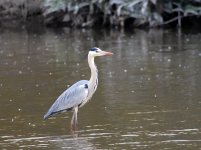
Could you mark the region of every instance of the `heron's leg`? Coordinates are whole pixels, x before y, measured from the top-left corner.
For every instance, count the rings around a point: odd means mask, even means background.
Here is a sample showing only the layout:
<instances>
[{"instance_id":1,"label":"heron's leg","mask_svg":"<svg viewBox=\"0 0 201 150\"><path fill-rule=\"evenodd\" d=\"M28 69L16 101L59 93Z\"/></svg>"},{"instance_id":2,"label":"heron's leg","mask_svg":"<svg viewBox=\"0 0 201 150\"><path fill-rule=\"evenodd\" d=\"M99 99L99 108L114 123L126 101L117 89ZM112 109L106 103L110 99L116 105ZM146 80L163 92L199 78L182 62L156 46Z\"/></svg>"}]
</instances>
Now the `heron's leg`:
<instances>
[{"instance_id":1,"label":"heron's leg","mask_svg":"<svg viewBox=\"0 0 201 150\"><path fill-rule=\"evenodd\" d=\"M77 119L78 107L76 107L75 106L74 111L71 121L71 129L72 131L76 131L77 129L77 122L78 124Z\"/></svg>"}]
</instances>

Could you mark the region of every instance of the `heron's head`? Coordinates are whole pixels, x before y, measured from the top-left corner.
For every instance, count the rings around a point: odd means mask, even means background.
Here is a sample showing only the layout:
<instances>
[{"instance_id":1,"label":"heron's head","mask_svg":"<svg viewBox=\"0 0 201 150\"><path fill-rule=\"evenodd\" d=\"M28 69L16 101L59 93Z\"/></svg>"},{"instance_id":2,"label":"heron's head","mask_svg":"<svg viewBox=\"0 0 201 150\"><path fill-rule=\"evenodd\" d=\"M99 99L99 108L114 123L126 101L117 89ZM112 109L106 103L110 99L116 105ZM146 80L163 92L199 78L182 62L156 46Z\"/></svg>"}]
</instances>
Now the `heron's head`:
<instances>
[{"instance_id":1,"label":"heron's head","mask_svg":"<svg viewBox=\"0 0 201 150\"><path fill-rule=\"evenodd\" d=\"M113 55L113 53L105 51L102 51L100 48L94 47L90 49L89 54L90 55L95 57L98 56L112 55Z\"/></svg>"}]
</instances>

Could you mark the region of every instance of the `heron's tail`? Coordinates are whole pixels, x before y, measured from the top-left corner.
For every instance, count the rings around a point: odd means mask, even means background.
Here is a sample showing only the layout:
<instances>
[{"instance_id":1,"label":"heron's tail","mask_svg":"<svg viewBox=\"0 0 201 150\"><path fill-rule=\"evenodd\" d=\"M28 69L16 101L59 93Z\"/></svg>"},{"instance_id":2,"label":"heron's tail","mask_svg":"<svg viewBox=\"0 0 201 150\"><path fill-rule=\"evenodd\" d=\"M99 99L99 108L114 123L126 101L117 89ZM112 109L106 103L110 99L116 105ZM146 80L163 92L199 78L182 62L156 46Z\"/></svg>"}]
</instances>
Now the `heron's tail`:
<instances>
[{"instance_id":1,"label":"heron's tail","mask_svg":"<svg viewBox=\"0 0 201 150\"><path fill-rule=\"evenodd\" d=\"M51 117L64 111L67 111L65 110L59 110L61 111L54 112L48 111L44 116L44 120L45 120Z\"/></svg>"},{"instance_id":2,"label":"heron's tail","mask_svg":"<svg viewBox=\"0 0 201 150\"><path fill-rule=\"evenodd\" d=\"M44 116L44 118L43 116L44 120L49 118L57 113L58 112L55 112L53 108L55 108L52 106L54 106L53 104Z\"/></svg>"},{"instance_id":3,"label":"heron's tail","mask_svg":"<svg viewBox=\"0 0 201 150\"><path fill-rule=\"evenodd\" d=\"M51 117L51 115L48 111L44 116L44 118L43 116L44 120L49 119L47 118Z\"/></svg>"}]
</instances>

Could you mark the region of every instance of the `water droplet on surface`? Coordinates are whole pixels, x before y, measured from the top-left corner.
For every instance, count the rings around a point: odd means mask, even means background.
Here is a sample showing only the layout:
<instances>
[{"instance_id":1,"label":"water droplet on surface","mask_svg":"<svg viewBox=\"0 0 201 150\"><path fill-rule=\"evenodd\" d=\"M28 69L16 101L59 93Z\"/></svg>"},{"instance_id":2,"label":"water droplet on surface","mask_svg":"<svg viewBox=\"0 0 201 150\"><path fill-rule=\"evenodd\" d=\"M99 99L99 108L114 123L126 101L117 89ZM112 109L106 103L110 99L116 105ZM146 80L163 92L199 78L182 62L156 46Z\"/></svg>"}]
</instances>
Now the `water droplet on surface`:
<instances>
[{"instance_id":1,"label":"water droplet on surface","mask_svg":"<svg viewBox=\"0 0 201 150\"><path fill-rule=\"evenodd\" d=\"M22 74L22 71L20 69L18 73L21 74Z\"/></svg>"},{"instance_id":2,"label":"water droplet on surface","mask_svg":"<svg viewBox=\"0 0 201 150\"><path fill-rule=\"evenodd\" d=\"M168 46L168 50L171 50L173 48L170 46Z\"/></svg>"},{"instance_id":3,"label":"water droplet on surface","mask_svg":"<svg viewBox=\"0 0 201 150\"><path fill-rule=\"evenodd\" d=\"M15 56L14 55L13 53L10 53L6 56L11 57Z\"/></svg>"},{"instance_id":4,"label":"water droplet on surface","mask_svg":"<svg viewBox=\"0 0 201 150\"><path fill-rule=\"evenodd\" d=\"M0 54L3 54L5 52L2 50L0 50Z\"/></svg>"},{"instance_id":5,"label":"water droplet on surface","mask_svg":"<svg viewBox=\"0 0 201 150\"><path fill-rule=\"evenodd\" d=\"M125 74L127 71L127 69L124 69Z\"/></svg>"},{"instance_id":6,"label":"water droplet on surface","mask_svg":"<svg viewBox=\"0 0 201 150\"><path fill-rule=\"evenodd\" d=\"M111 79L112 75L112 72L109 72L109 76Z\"/></svg>"}]
</instances>

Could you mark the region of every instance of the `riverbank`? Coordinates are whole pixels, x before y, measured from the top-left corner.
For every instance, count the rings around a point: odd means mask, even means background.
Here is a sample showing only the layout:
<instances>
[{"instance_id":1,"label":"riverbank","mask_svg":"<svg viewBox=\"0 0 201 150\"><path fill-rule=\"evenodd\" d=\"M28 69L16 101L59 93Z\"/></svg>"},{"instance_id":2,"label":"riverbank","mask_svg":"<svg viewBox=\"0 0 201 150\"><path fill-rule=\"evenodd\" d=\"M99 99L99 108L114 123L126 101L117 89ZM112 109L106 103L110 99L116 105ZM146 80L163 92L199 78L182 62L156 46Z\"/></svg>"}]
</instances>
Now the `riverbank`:
<instances>
[{"instance_id":1,"label":"riverbank","mask_svg":"<svg viewBox=\"0 0 201 150\"><path fill-rule=\"evenodd\" d=\"M185 27L200 26L201 22L200 16L201 14L201 0L191 0L187 2L184 0L161 1L157 0L132 0L128 1L124 0L104 0L100 1L100 0L91 1L87 0L78 1L54 0L10 0L2 0L0 3L0 26L19 26L29 24L36 24L54 27L68 27L91 28L101 28L105 27L114 28L134 28L138 27L142 28L153 27Z\"/></svg>"}]
</instances>

